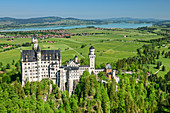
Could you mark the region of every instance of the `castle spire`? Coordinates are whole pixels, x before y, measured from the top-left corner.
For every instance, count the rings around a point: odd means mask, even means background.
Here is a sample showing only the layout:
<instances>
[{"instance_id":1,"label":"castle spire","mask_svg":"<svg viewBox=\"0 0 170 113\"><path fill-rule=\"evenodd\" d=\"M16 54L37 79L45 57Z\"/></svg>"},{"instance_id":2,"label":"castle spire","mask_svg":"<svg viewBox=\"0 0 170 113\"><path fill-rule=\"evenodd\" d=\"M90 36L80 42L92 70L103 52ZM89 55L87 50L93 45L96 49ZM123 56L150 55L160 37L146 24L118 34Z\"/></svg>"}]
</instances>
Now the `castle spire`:
<instances>
[{"instance_id":1,"label":"castle spire","mask_svg":"<svg viewBox=\"0 0 170 113\"><path fill-rule=\"evenodd\" d=\"M35 32L32 38L33 48L33 50L38 50L39 49L38 42L37 37L36 39Z\"/></svg>"}]
</instances>

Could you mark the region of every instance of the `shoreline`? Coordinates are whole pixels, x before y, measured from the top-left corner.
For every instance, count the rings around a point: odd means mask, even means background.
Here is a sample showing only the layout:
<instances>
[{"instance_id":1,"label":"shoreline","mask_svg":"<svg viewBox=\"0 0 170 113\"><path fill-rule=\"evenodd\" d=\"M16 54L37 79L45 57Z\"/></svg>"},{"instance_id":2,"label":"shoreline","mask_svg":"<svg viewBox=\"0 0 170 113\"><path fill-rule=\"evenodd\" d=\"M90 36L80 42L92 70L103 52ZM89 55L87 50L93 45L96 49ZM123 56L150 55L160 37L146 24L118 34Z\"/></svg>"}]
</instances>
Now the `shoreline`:
<instances>
[{"instance_id":1,"label":"shoreline","mask_svg":"<svg viewBox=\"0 0 170 113\"><path fill-rule=\"evenodd\" d=\"M131 27L131 29L135 28L148 26L152 26L154 24L148 23L109 23L107 24L85 24L81 25L83 24L79 25L63 25L65 26L61 25L51 26L30 27L19 28L11 29L6 29L0 30L0 32L8 32L23 31L37 31L44 30L59 29L57 30L62 29L68 29L81 28L85 28L91 26L93 26L97 28L112 28L110 29L119 28L130 29Z\"/></svg>"}]
</instances>

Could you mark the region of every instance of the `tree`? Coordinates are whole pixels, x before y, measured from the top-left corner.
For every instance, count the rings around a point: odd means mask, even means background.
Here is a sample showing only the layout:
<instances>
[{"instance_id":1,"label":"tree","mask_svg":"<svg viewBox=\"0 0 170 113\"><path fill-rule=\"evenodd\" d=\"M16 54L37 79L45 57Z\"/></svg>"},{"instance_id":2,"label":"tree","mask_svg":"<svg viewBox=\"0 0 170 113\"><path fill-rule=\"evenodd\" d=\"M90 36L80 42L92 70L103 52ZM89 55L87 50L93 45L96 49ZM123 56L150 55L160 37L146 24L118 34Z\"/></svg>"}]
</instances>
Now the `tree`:
<instances>
[{"instance_id":1,"label":"tree","mask_svg":"<svg viewBox=\"0 0 170 113\"><path fill-rule=\"evenodd\" d=\"M157 69L160 69L160 62L157 62Z\"/></svg>"},{"instance_id":2,"label":"tree","mask_svg":"<svg viewBox=\"0 0 170 113\"><path fill-rule=\"evenodd\" d=\"M117 93L116 88L116 83L115 79L112 79L112 82L110 86L109 92L108 96L109 94L110 102L111 112L117 112L118 105L118 101L119 102Z\"/></svg>"},{"instance_id":3,"label":"tree","mask_svg":"<svg viewBox=\"0 0 170 113\"><path fill-rule=\"evenodd\" d=\"M84 86L84 96L87 97L90 89L90 83L89 76L86 76L84 82L85 83Z\"/></svg>"},{"instance_id":4,"label":"tree","mask_svg":"<svg viewBox=\"0 0 170 113\"><path fill-rule=\"evenodd\" d=\"M163 64L162 71L165 71L165 66Z\"/></svg>"},{"instance_id":5,"label":"tree","mask_svg":"<svg viewBox=\"0 0 170 113\"><path fill-rule=\"evenodd\" d=\"M10 65L9 62L6 66L7 69L10 69Z\"/></svg>"},{"instance_id":6,"label":"tree","mask_svg":"<svg viewBox=\"0 0 170 113\"><path fill-rule=\"evenodd\" d=\"M162 54L163 56L165 52L165 51L163 49Z\"/></svg>"},{"instance_id":7,"label":"tree","mask_svg":"<svg viewBox=\"0 0 170 113\"><path fill-rule=\"evenodd\" d=\"M15 64L15 60L13 60L12 63L13 66Z\"/></svg>"},{"instance_id":8,"label":"tree","mask_svg":"<svg viewBox=\"0 0 170 113\"><path fill-rule=\"evenodd\" d=\"M4 63L0 62L0 68L4 65L2 64Z\"/></svg>"}]
</instances>

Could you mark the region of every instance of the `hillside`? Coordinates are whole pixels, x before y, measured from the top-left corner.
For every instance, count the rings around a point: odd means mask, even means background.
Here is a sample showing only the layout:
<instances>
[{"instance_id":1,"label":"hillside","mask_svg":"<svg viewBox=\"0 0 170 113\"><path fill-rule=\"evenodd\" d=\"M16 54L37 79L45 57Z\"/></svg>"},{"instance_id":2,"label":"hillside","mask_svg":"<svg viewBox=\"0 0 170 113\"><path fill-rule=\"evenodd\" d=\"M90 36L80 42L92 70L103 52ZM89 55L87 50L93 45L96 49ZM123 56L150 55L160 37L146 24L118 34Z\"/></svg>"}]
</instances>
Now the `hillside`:
<instances>
[{"instance_id":1,"label":"hillside","mask_svg":"<svg viewBox=\"0 0 170 113\"><path fill-rule=\"evenodd\" d=\"M145 19L131 18L127 17L119 18L101 19L84 19L70 18L52 17L40 17L36 18L20 19L13 18L7 17L2 17L4 18L0 18L0 29L8 29L19 28L36 27L56 26L60 26L77 25L82 25L99 24L117 23L123 23L121 22L128 23L156 23L162 20L152 19Z\"/></svg>"}]
</instances>

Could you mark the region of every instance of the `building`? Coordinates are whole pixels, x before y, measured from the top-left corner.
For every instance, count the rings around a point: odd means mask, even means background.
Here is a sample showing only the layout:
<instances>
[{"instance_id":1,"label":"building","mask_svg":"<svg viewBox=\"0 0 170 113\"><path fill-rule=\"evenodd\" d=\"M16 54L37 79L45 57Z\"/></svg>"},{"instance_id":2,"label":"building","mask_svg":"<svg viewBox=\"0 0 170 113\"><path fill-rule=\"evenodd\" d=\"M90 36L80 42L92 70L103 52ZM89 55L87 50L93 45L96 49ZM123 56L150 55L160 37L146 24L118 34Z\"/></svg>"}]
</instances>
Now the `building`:
<instances>
[{"instance_id":1,"label":"building","mask_svg":"<svg viewBox=\"0 0 170 113\"><path fill-rule=\"evenodd\" d=\"M53 83L57 84L59 88L63 91L68 90L69 94L70 95L71 95L73 91L80 79L80 78L85 70L88 70L90 74L91 73L97 74L100 72L105 70L103 69L95 69L95 49L92 45L89 49L89 65L80 65L80 63L78 63L78 58L79 57L75 56L74 60L71 60L67 63L68 64L63 66L61 61L61 57L60 50L41 50L38 44L38 40L37 40L34 35L32 39L33 45L33 46L32 50L21 50L21 55L22 79L22 83L23 87L29 80L29 82L36 81L40 81L43 79L47 79L47 78L53 81Z\"/></svg>"}]
</instances>

